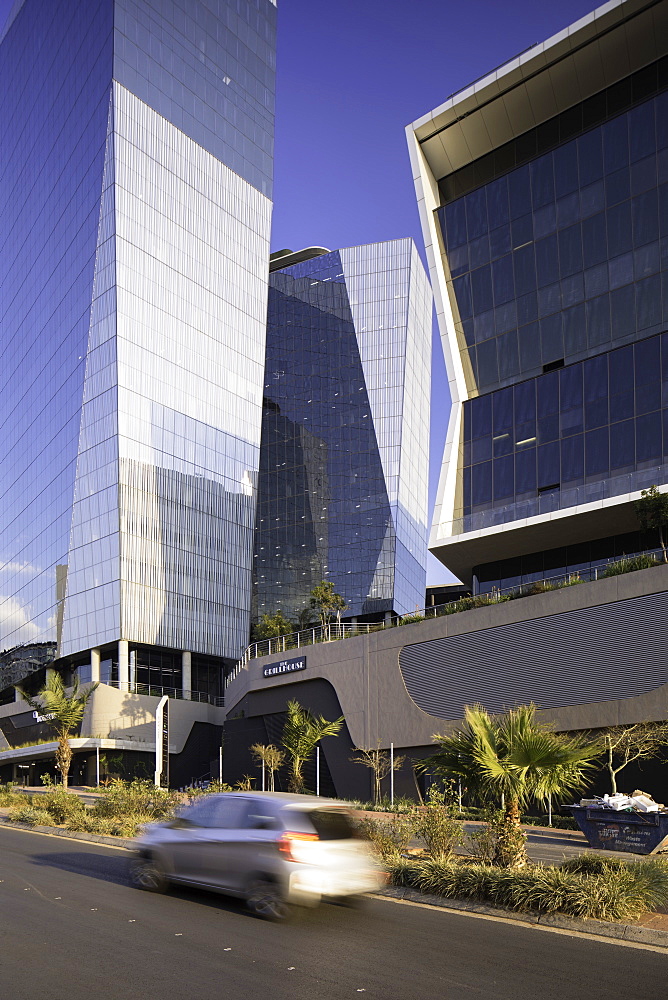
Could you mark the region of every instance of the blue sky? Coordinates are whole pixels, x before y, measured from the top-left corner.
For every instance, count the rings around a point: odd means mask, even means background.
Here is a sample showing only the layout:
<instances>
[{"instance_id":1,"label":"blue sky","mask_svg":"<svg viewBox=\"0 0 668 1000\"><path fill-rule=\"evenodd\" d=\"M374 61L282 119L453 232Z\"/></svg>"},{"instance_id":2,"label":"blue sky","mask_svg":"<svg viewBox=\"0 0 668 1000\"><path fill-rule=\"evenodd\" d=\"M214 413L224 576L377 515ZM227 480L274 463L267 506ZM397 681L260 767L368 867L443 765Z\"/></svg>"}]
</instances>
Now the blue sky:
<instances>
[{"instance_id":1,"label":"blue sky","mask_svg":"<svg viewBox=\"0 0 668 1000\"><path fill-rule=\"evenodd\" d=\"M443 102L451 94L533 44L542 41L595 8L592 0L561 0L560 4L505 0L278 0L279 23L274 208L272 249L322 245L330 249L411 236L421 250L421 236L404 133L405 126ZM439 345L435 343L432 423L430 491L433 505L448 412L444 366ZM434 584L450 581L451 575L431 556L427 581ZM0 0L0 21L3 25L14 0Z\"/></svg>"}]
</instances>

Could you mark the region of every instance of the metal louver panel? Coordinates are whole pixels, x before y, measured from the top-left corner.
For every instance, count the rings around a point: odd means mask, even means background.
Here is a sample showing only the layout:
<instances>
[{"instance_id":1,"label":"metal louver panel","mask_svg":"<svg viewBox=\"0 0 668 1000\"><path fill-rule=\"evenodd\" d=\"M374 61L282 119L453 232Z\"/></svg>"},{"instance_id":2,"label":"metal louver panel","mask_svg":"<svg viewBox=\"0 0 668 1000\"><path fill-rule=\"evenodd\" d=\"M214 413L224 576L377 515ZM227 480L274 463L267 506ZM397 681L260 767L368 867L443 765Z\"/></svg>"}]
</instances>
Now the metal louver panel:
<instances>
[{"instance_id":1,"label":"metal louver panel","mask_svg":"<svg viewBox=\"0 0 668 1000\"><path fill-rule=\"evenodd\" d=\"M409 695L421 710L447 721L461 719L466 704L480 703L492 713L532 701L544 709L635 697L668 683L668 596L666 592L469 633L406 646L400 651L400 667Z\"/></svg>"}]
</instances>

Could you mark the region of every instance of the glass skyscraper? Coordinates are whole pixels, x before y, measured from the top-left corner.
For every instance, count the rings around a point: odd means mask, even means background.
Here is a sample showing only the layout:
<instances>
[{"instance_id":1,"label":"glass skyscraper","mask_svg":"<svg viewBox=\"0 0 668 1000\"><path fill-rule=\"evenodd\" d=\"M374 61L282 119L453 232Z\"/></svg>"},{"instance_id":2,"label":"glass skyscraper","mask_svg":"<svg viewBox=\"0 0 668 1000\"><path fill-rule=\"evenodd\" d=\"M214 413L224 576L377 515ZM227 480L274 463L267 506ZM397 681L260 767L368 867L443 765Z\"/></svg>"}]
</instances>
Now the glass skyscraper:
<instances>
[{"instance_id":1,"label":"glass skyscraper","mask_svg":"<svg viewBox=\"0 0 668 1000\"><path fill-rule=\"evenodd\" d=\"M4 155L0 170L2 359L0 366L0 505L0 648L56 640L58 656L91 661L91 676L128 682L131 670L151 669L178 689L208 685L216 663L238 657L248 641L252 556L263 395L273 136L275 3L265 0L22 0L13 9L0 44L0 126Z\"/></svg>"},{"instance_id":2,"label":"glass skyscraper","mask_svg":"<svg viewBox=\"0 0 668 1000\"><path fill-rule=\"evenodd\" d=\"M430 357L432 297L426 276L413 242L405 239L329 252L321 250L273 256L270 281L254 579L254 618L280 610L293 621L308 605L312 587L328 579L347 602L346 617L410 613L424 605L426 567Z\"/></svg>"},{"instance_id":3,"label":"glass skyscraper","mask_svg":"<svg viewBox=\"0 0 668 1000\"><path fill-rule=\"evenodd\" d=\"M461 578L483 591L579 570L652 544L640 534L632 503L645 487L668 485L668 7L666 1L622 0L607 5L460 93L407 129L438 304L452 399L447 444L431 541L432 550Z\"/></svg>"}]
</instances>

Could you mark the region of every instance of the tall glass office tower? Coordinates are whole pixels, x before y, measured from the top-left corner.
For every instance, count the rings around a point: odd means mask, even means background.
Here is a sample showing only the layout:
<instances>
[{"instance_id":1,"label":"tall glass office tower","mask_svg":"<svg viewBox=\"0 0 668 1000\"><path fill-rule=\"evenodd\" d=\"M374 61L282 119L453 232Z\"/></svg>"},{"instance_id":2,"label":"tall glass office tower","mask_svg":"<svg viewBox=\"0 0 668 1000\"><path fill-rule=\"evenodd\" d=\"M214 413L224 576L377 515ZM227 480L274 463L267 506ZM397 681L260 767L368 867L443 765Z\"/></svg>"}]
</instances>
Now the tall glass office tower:
<instances>
[{"instance_id":1,"label":"tall glass office tower","mask_svg":"<svg viewBox=\"0 0 668 1000\"><path fill-rule=\"evenodd\" d=\"M273 132L275 3L261 0L18 0L6 25L0 48L0 132L2 139L0 306L2 317L0 380L0 506L0 648L27 642L56 640L60 657L89 656L94 677L106 662L107 678L127 682L132 664L165 671L176 689L206 684L212 662L238 657L248 641L252 554L262 409Z\"/></svg>"},{"instance_id":2,"label":"tall glass office tower","mask_svg":"<svg viewBox=\"0 0 668 1000\"><path fill-rule=\"evenodd\" d=\"M469 87L407 129L447 362L453 405L430 547L456 574L482 591L576 571L653 544L640 536L632 502L650 485L668 486L668 5L665 0L621 0L608 4Z\"/></svg>"},{"instance_id":3,"label":"tall glass office tower","mask_svg":"<svg viewBox=\"0 0 668 1000\"><path fill-rule=\"evenodd\" d=\"M308 605L311 589L328 579L347 602L346 616L378 616L390 612L406 614L424 606L426 568L429 408L432 297L424 270L412 240L405 239L329 252L321 248L273 255L270 281L254 583L254 617L280 610L293 619Z\"/></svg>"}]
</instances>

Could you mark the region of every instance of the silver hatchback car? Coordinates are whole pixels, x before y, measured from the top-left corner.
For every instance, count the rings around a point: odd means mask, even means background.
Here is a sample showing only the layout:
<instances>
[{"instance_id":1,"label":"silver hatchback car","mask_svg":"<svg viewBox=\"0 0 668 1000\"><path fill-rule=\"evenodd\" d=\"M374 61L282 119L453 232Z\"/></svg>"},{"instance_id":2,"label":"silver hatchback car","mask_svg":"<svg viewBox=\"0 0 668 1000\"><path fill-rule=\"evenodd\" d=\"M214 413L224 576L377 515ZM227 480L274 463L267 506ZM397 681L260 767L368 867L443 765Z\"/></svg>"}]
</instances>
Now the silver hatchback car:
<instances>
[{"instance_id":1,"label":"silver hatchback car","mask_svg":"<svg viewBox=\"0 0 668 1000\"><path fill-rule=\"evenodd\" d=\"M154 892L165 892L171 883L187 884L244 898L252 912L267 919L280 920L289 917L292 905L315 906L325 899L349 902L364 893L375 891L387 881L365 841L358 836L350 808L340 802L306 795L278 793L234 792L208 795L183 810L175 820L145 826L136 843L136 853L129 869L132 885Z\"/></svg>"}]
</instances>

